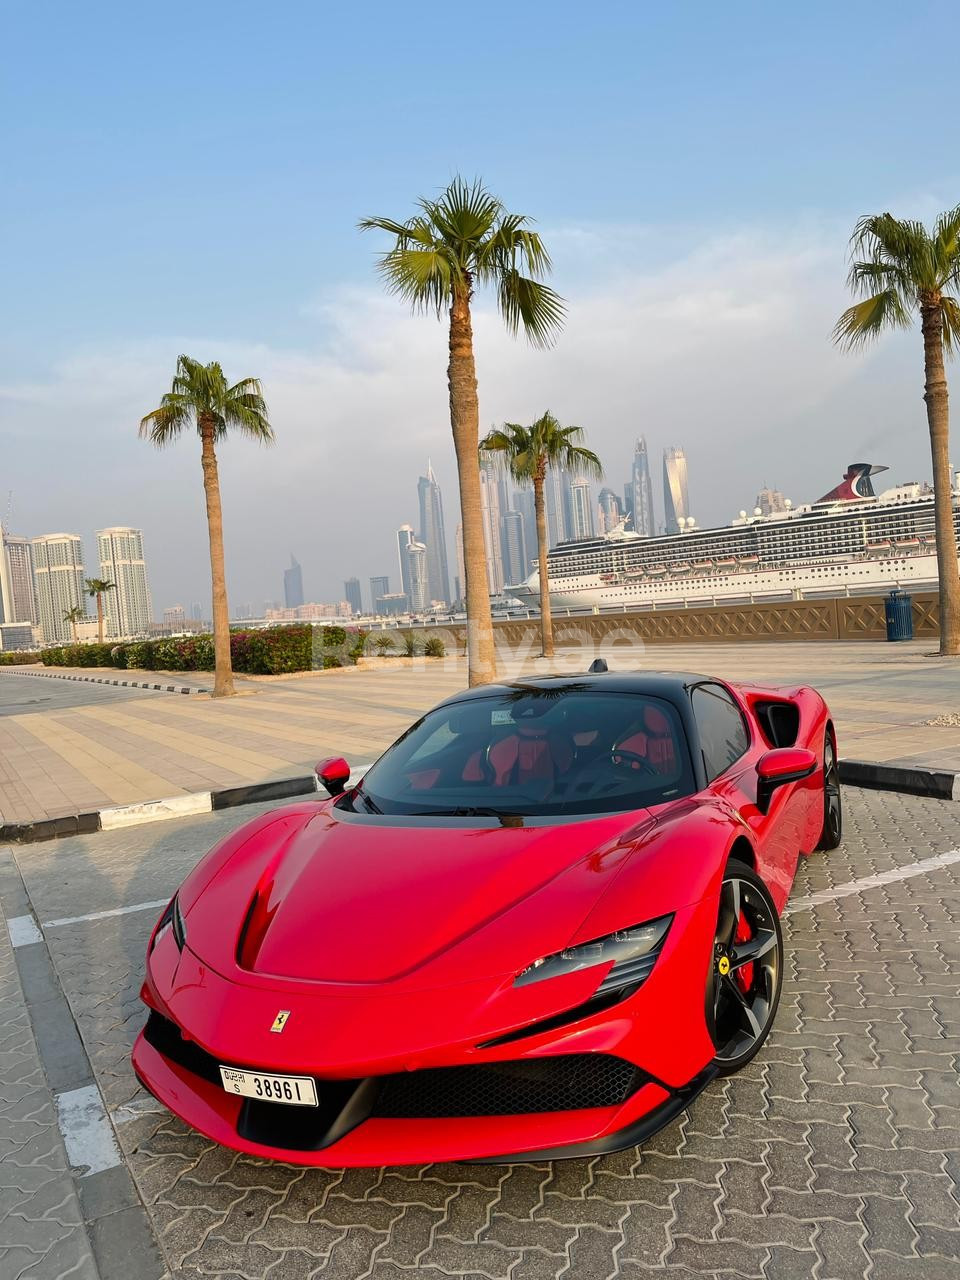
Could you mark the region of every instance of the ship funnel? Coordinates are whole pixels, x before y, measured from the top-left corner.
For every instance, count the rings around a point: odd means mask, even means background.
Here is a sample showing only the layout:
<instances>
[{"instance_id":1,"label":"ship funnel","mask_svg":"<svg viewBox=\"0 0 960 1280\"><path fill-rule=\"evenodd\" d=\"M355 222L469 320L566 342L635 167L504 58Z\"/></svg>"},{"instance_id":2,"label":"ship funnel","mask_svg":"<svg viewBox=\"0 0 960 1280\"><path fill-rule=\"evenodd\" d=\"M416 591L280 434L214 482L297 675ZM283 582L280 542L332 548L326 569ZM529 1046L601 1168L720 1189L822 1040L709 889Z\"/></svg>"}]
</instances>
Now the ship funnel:
<instances>
[{"instance_id":1,"label":"ship funnel","mask_svg":"<svg viewBox=\"0 0 960 1280\"><path fill-rule=\"evenodd\" d=\"M868 499L876 497L870 477L875 474L889 469L885 465L856 462L848 466L842 483L818 500L818 503L832 503Z\"/></svg>"}]
</instances>

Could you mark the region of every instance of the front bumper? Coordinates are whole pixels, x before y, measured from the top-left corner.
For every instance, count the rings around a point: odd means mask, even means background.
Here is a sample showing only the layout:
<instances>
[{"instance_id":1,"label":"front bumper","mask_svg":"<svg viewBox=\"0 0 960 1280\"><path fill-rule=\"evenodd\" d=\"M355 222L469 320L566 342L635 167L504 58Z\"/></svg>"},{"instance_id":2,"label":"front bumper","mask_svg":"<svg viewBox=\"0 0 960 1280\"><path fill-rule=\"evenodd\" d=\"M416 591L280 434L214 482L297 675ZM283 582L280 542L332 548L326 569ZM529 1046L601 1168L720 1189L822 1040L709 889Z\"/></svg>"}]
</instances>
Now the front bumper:
<instances>
[{"instance_id":1,"label":"front bumper","mask_svg":"<svg viewBox=\"0 0 960 1280\"><path fill-rule=\"evenodd\" d=\"M444 1161L519 1162L533 1157L555 1159L611 1152L638 1144L672 1121L715 1076L714 1068L707 1068L685 1088L670 1090L637 1071L624 1100L615 1105L521 1114L396 1117L376 1114L391 1077L371 1077L355 1081L317 1081L321 1097L332 1094L325 1111L249 1101L227 1093L215 1079L216 1064L204 1051L195 1051L190 1066L174 1060L156 1029L155 1013L132 1050L136 1077L151 1094L192 1127L221 1144L254 1156L310 1166L335 1167L400 1165Z\"/></svg>"}]
</instances>

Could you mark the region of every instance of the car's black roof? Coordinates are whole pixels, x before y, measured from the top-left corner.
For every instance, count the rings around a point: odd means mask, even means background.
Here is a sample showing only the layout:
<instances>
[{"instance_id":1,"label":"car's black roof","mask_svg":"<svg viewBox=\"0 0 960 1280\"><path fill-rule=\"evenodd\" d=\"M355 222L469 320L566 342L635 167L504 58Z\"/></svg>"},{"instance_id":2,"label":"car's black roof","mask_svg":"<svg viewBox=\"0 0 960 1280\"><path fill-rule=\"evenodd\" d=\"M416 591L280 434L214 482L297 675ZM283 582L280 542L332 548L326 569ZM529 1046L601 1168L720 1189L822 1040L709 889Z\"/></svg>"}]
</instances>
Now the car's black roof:
<instances>
[{"instance_id":1,"label":"car's black roof","mask_svg":"<svg viewBox=\"0 0 960 1280\"><path fill-rule=\"evenodd\" d=\"M514 680L476 686L453 695L439 705L526 689L579 692L591 689L604 692L645 694L676 701L688 686L715 678L700 674L683 672L639 671L609 671L597 673L586 672L524 677Z\"/></svg>"}]
</instances>

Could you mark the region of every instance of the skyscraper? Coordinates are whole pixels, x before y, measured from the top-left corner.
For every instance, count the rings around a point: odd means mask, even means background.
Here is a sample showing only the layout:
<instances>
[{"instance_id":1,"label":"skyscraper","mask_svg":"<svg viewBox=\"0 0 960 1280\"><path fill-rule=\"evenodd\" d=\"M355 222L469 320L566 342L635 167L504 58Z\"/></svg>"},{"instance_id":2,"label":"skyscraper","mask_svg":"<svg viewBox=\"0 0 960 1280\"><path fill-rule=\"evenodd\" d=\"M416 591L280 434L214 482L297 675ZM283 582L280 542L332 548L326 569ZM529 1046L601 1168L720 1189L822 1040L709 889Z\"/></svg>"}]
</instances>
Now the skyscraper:
<instances>
[{"instance_id":1,"label":"skyscraper","mask_svg":"<svg viewBox=\"0 0 960 1280\"><path fill-rule=\"evenodd\" d=\"M548 469L545 482L545 500L548 543L551 547L571 537L569 478L565 470L559 466Z\"/></svg>"},{"instance_id":2,"label":"skyscraper","mask_svg":"<svg viewBox=\"0 0 960 1280\"><path fill-rule=\"evenodd\" d=\"M427 475L419 478L418 489L420 520L419 540L426 548L428 581L430 598L447 604L451 601L446 540L441 490L428 460Z\"/></svg>"},{"instance_id":3,"label":"skyscraper","mask_svg":"<svg viewBox=\"0 0 960 1280\"><path fill-rule=\"evenodd\" d=\"M505 585L518 585L528 576L523 517L519 511L508 510L503 513L502 522L503 532L502 545Z\"/></svg>"},{"instance_id":4,"label":"skyscraper","mask_svg":"<svg viewBox=\"0 0 960 1280\"><path fill-rule=\"evenodd\" d=\"M407 593L410 611L414 613L423 613L430 607L429 586L426 545L418 541L412 539L405 548L408 562L409 588Z\"/></svg>"},{"instance_id":5,"label":"skyscraper","mask_svg":"<svg viewBox=\"0 0 960 1280\"><path fill-rule=\"evenodd\" d=\"M641 436L636 442L629 489L629 510L632 517L632 529L642 536L654 536L656 529L653 501L652 480L649 465L645 438Z\"/></svg>"},{"instance_id":6,"label":"skyscraper","mask_svg":"<svg viewBox=\"0 0 960 1280\"><path fill-rule=\"evenodd\" d=\"M411 588L410 577L410 563L407 551L410 544L415 541L413 528L408 524L400 526L397 532L398 554L402 591L409 600Z\"/></svg>"},{"instance_id":7,"label":"skyscraper","mask_svg":"<svg viewBox=\"0 0 960 1280\"><path fill-rule=\"evenodd\" d=\"M302 568L291 553L290 567L283 572L284 587L284 602L286 608L295 608L304 604L304 597L302 575Z\"/></svg>"},{"instance_id":8,"label":"skyscraper","mask_svg":"<svg viewBox=\"0 0 960 1280\"><path fill-rule=\"evenodd\" d=\"M353 577L344 581L344 596L354 614L361 614L363 610L361 588L359 578Z\"/></svg>"},{"instance_id":9,"label":"skyscraper","mask_svg":"<svg viewBox=\"0 0 960 1280\"><path fill-rule=\"evenodd\" d=\"M183 631L186 623L186 617L184 607L179 604L166 608L163 610L163 626L174 632Z\"/></svg>"},{"instance_id":10,"label":"skyscraper","mask_svg":"<svg viewBox=\"0 0 960 1280\"><path fill-rule=\"evenodd\" d=\"M37 610L34 586L33 557L31 545L28 539L6 533L0 525L0 620L6 623L21 622L37 623Z\"/></svg>"},{"instance_id":11,"label":"skyscraper","mask_svg":"<svg viewBox=\"0 0 960 1280\"><path fill-rule=\"evenodd\" d=\"M85 574L82 541L78 535L62 533L39 536L31 541L34 566L34 578L38 617L45 644L71 641L72 637L72 625L64 620L64 613L78 607L86 614L87 600L84 585Z\"/></svg>"},{"instance_id":12,"label":"skyscraper","mask_svg":"<svg viewBox=\"0 0 960 1280\"><path fill-rule=\"evenodd\" d=\"M371 612L377 613L377 600L381 597L386 596L390 593L389 580L389 576L373 576L369 580L371 599Z\"/></svg>"},{"instance_id":13,"label":"skyscraper","mask_svg":"<svg viewBox=\"0 0 960 1280\"><path fill-rule=\"evenodd\" d=\"M600 490L598 505L601 526L600 532L605 533L609 532L620 524L624 514L620 498L610 489L606 487Z\"/></svg>"},{"instance_id":14,"label":"skyscraper","mask_svg":"<svg viewBox=\"0 0 960 1280\"><path fill-rule=\"evenodd\" d=\"M528 576L530 563L538 554L538 546L536 525L535 502L533 489L516 490L513 496L513 508L522 516L524 536L525 566L524 578Z\"/></svg>"},{"instance_id":15,"label":"skyscraper","mask_svg":"<svg viewBox=\"0 0 960 1280\"><path fill-rule=\"evenodd\" d=\"M768 515L784 512L788 509L786 499L781 491L765 487L760 490L756 500L756 507L760 509L761 514Z\"/></svg>"},{"instance_id":16,"label":"skyscraper","mask_svg":"<svg viewBox=\"0 0 960 1280\"><path fill-rule=\"evenodd\" d=\"M499 468L493 460L483 460L480 465L481 505L489 595L498 595L502 593L504 582L501 536Z\"/></svg>"},{"instance_id":17,"label":"skyscraper","mask_svg":"<svg viewBox=\"0 0 960 1280\"><path fill-rule=\"evenodd\" d=\"M672 447L664 450L663 463L664 502L665 530L668 535L679 532L679 519L689 517L689 511L687 481L687 462L682 448Z\"/></svg>"},{"instance_id":18,"label":"skyscraper","mask_svg":"<svg viewBox=\"0 0 960 1280\"><path fill-rule=\"evenodd\" d=\"M152 621L152 605L144 557L142 530L127 527L115 527L96 532L101 578L115 584L114 589L106 591L102 596L105 619L104 636L112 638L136 636L147 632Z\"/></svg>"},{"instance_id":19,"label":"skyscraper","mask_svg":"<svg viewBox=\"0 0 960 1280\"><path fill-rule=\"evenodd\" d=\"M590 481L583 477L578 477L570 481L569 489L570 495L571 525L569 536L576 541L593 537L595 533L593 514L593 503Z\"/></svg>"}]
</instances>

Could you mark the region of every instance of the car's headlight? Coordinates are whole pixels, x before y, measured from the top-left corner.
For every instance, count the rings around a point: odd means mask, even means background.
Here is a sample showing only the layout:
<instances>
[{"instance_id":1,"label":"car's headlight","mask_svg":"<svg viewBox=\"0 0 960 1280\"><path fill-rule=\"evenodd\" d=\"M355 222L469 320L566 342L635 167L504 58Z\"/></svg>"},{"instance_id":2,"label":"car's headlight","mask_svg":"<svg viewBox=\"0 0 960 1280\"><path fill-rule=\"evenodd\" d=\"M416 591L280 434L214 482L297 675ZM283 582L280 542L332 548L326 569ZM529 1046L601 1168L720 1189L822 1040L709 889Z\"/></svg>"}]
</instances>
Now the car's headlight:
<instances>
[{"instance_id":1,"label":"car's headlight","mask_svg":"<svg viewBox=\"0 0 960 1280\"><path fill-rule=\"evenodd\" d=\"M638 986L650 975L674 916L668 915L541 958L518 974L513 984L519 986L569 974L612 962L612 966L597 989L597 995Z\"/></svg>"},{"instance_id":2,"label":"car's headlight","mask_svg":"<svg viewBox=\"0 0 960 1280\"><path fill-rule=\"evenodd\" d=\"M178 896L174 896L161 916L154 934L154 947L163 932L168 927L172 929L173 936L179 951L183 951L186 940L186 928L182 913L179 905Z\"/></svg>"}]
</instances>

